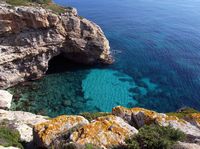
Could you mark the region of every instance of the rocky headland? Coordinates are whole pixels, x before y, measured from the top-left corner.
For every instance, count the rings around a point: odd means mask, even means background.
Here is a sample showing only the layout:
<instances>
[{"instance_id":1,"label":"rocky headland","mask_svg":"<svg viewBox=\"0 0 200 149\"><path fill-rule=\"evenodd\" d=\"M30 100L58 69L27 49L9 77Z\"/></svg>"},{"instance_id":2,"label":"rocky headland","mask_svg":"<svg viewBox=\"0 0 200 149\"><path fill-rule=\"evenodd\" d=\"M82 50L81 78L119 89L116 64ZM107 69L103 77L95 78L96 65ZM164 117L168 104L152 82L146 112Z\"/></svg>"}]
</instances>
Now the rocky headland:
<instances>
[{"instance_id":1,"label":"rocky headland","mask_svg":"<svg viewBox=\"0 0 200 149\"><path fill-rule=\"evenodd\" d=\"M85 113L78 115L62 115L54 118L50 118L46 116L36 115L28 112L18 111L9 111L12 100L12 95L6 91L0 90L0 148L25 148L29 149L34 148L52 148L57 149L64 148L68 149L115 148L136 149L143 148L152 149L156 148L193 149L200 149L200 112L190 109L182 109L177 112L165 114L141 108L127 108L119 106L113 108L111 113ZM39 78L43 76L48 69L48 62L54 57L61 54L70 60L75 62L89 65L98 63L105 64L112 63L113 60L110 54L110 50L109 43L100 27L94 23L84 18L78 16L76 9L72 8L66 8L63 13L59 14L47 9L38 6L14 6L4 3L0 3L0 89L5 89L18 83Z\"/></svg>"},{"instance_id":2,"label":"rocky headland","mask_svg":"<svg viewBox=\"0 0 200 149\"><path fill-rule=\"evenodd\" d=\"M84 18L78 16L76 8L65 8L64 13L58 14L49 9L45 9L37 6L17 6L15 7L4 3L0 4L0 88L3 89L15 85L20 82L37 79L43 76L48 69L48 62L54 57L61 54L74 62L85 64L92 64L101 63L108 64L113 61L111 57L109 43L100 27L94 23Z\"/></svg>"}]
</instances>

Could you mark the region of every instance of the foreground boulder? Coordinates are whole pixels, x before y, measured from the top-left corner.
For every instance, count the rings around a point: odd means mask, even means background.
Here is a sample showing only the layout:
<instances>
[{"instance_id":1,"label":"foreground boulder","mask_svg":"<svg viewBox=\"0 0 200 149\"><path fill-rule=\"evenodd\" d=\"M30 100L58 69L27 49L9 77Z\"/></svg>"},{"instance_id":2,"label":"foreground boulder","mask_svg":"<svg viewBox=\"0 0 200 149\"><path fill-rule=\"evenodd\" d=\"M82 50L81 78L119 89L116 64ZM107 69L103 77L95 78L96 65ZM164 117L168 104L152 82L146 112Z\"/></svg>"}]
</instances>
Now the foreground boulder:
<instances>
[{"instance_id":1,"label":"foreground boulder","mask_svg":"<svg viewBox=\"0 0 200 149\"><path fill-rule=\"evenodd\" d=\"M17 130L19 132L20 136L20 140L23 142L31 142L33 139L33 131L32 127L37 124L46 121L46 117L38 115L33 114L28 112L16 111L10 111L0 110L0 123L6 123L7 127L11 127L13 129Z\"/></svg>"},{"instance_id":2,"label":"foreground boulder","mask_svg":"<svg viewBox=\"0 0 200 149\"><path fill-rule=\"evenodd\" d=\"M66 133L71 129L75 127L81 126L90 123L84 117L80 116L68 116L64 115L50 120L46 122L39 124L34 127L34 142L38 145L36 146L43 147L49 147L54 140L58 137Z\"/></svg>"},{"instance_id":3,"label":"foreground boulder","mask_svg":"<svg viewBox=\"0 0 200 149\"><path fill-rule=\"evenodd\" d=\"M76 131L71 134L70 138L72 141L83 145L89 143L103 148L107 148L113 146L124 144L125 139L137 133L138 132L137 129L136 129L128 124L122 119L119 117L115 117L117 116L109 115L111 116L100 117L95 120L89 124L85 125Z\"/></svg>"},{"instance_id":4,"label":"foreground boulder","mask_svg":"<svg viewBox=\"0 0 200 149\"><path fill-rule=\"evenodd\" d=\"M59 15L49 10L44 9L40 7L31 7L25 6L15 7L4 4L0 4L0 88L6 88L27 80L36 79L44 75L48 68L48 64L49 60L58 55L61 54L72 61L85 64L104 63L109 63L113 61L110 55L110 50L109 43L102 31L101 28L94 23L78 16L77 11L73 8L68 8L64 14Z\"/></svg>"},{"instance_id":5,"label":"foreground boulder","mask_svg":"<svg viewBox=\"0 0 200 149\"><path fill-rule=\"evenodd\" d=\"M130 124L138 128L139 128L145 125L154 124L158 124L162 126L172 126L173 128L181 130L183 132L188 135L198 138L200 137L200 129L194 125L191 124L191 123L179 118L175 116L169 116L165 114L161 113L157 113L157 112L141 108L133 108L129 109L124 107L119 106L114 108L113 107L112 114L120 117L127 121Z\"/></svg>"},{"instance_id":6,"label":"foreground boulder","mask_svg":"<svg viewBox=\"0 0 200 149\"><path fill-rule=\"evenodd\" d=\"M34 141L38 147L43 147L50 148L52 147L57 148L65 146L77 146L80 148L84 148L84 146L88 144L92 144L98 147L105 148L117 145L125 144L125 139L130 137L138 132L135 128L126 123L122 118L111 115L97 118L90 123L86 119L81 116L66 116L64 115L50 120L46 122L39 124L34 127Z\"/></svg>"},{"instance_id":7,"label":"foreground boulder","mask_svg":"<svg viewBox=\"0 0 200 149\"><path fill-rule=\"evenodd\" d=\"M10 109L13 95L9 93L9 92L4 90L0 90L0 109Z\"/></svg>"}]
</instances>

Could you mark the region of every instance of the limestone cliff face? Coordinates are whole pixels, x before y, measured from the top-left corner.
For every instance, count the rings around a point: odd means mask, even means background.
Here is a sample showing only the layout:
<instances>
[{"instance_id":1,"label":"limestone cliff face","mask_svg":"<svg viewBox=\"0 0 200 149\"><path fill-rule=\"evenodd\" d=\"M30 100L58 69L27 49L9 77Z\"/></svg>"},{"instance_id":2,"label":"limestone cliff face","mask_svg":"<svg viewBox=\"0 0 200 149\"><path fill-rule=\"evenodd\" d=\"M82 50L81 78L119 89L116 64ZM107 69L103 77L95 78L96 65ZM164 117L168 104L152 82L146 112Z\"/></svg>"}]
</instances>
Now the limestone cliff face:
<instances>
[{"instance_id":1,"label":"limestone cliff face","mask_svg":"<svg viewBox=\"0 0 200 149\"><path fill-rule=\"evenodd\" d=\"M110 50L109 43L101 29L101 28L92 22L78 16L76 9L67 9L65 14L58 15L49 10L38 7L27 7L23 6L19 7L14 7L3 4L0 4L0 88L6 88L24 81L38 78L45 74L48 68L48 63L51 58L62 53L67 58L76 62L87 64L102 63L109 63L113 60L110 55Z\"/></svg>"}]
</instances>

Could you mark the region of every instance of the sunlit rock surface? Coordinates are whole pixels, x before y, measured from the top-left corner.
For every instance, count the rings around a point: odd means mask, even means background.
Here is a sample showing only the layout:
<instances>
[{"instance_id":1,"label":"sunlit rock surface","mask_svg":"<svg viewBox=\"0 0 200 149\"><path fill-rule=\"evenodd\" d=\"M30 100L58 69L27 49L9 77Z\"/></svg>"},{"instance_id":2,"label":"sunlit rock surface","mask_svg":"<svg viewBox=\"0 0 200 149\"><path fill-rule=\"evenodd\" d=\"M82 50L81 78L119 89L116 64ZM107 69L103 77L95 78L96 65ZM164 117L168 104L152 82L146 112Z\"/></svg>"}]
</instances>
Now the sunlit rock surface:
<instances>
[{"instance_id":1,"label":"sunlit rock surface","mask_svg":"<svg viewBox=\"0 0 200 149\"><path fill-rule=\"evenodd\" d=\"M53 140L65 133L74 127L84 125L90 123L84 117L80 116L67 116L63 115L43 123L39 124L34 127L34 140L36 144L41 147L47 147L51 144Z\"/></svg>"},{"instance_id":2,"label":"sunlit rock surface","mask_svg":"<svg viewBox=\"0 0 200 149\"><path fill-rule=\"evenodd\" d=\"M200 149L200 145L198 144L192 143L178 142L177 144L173 146L173 149Z\"/></svg>"},{"instance_id":3,"label":"sunlit rock surface","mask_svg":"<svg viewBox=\"0 0 200 149\"><path fill-rule=\"evenodd\" d=\"M196 125L199 129L200 127L200 113L193 113L191 114L186 117L185 116L185 120L189 122L194 125Z\"/></svg>"},{"instance_id":4,"label":"sunlit rock surface","mask_svg":"<svg viewBox=\"0 0 200 149\"><path fill-rule=\"evenodd\" d=\"M124 144L125 139L137 133L138 132L137 129L136 129L128 124L122 119L119 117L115 117L117 116L109 115L111 116L100 117L95 120L89 124L85 125L78 130L73 133L72 134L70 137L73 141L79 144L85 144L90 143L99 146L103 148L112 147L110 146Z\"/></svg>"},{"instance_id":5,"label":"sunlit rock surface","mask_svg":"<svg viewBox=\"0 0 200 149\"><path fill-rule=\"evenodd\" d=\"M8 147L0 146L0 149L20 149L16 147Z\"/></svg>"},{"instance_id":6,"label":"sunlit rock surface","mask_svg":"<svg viewBox=\"0 0 200 149\"><path fill-rule=\"evenodd\" d=\"M157 112L141 108L134 108L130 109L123 107L119 106L114 108L113 108L112 112L113 114L122 118L128 122L130 124L139 128L147 124L147 125L156 123L162 126L171 126L174 128L179 129L188 135L191 135L196 137L200 137L200 129L188 122L175 116L168 116L165 114L161 113L157 113Z\"/></svg>"},{"instance_id":7,"label":"sunlit rock surface","mask_svg":"<svg viewBox=\"0 0 200 149\"><path fill-rule=\"evenodd\" d=\"M0 90L0 109L10 109L13 95L9 93L9 92L4 90Z\"/></svg>"}]
</instances>

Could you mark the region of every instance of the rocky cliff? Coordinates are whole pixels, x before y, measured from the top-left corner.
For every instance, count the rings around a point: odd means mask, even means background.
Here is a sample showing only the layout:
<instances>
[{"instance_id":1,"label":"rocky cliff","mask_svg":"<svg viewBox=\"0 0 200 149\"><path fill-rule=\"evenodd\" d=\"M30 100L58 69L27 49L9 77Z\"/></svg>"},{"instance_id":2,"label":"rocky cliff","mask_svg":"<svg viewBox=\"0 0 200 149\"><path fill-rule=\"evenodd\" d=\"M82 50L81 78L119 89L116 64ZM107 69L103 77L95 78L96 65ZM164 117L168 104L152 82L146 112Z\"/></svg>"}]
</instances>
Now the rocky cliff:
<instances>
[{"instance_id":1,"label":"rocky cliff","mask_svg":"<svg viewBox=\"0 0 200 149\"><path fill-rule=\"evenodd\" d=\"M44 75L48 68L48 63L51 58L60 54L64 55L66 58L76 62L85 64L104 63L111 63L112 59L110 55L110 50L109 43L99 26L92 22L84 18L78 16L76 9L72 8L65 9L65 13L59 15L50 10L47 10L40 7L28 7L24 6L16 7L10 6L6 4L0 4L0 88L7 88L21 82L38 78Z\"/></svg>"}]
</instances>

